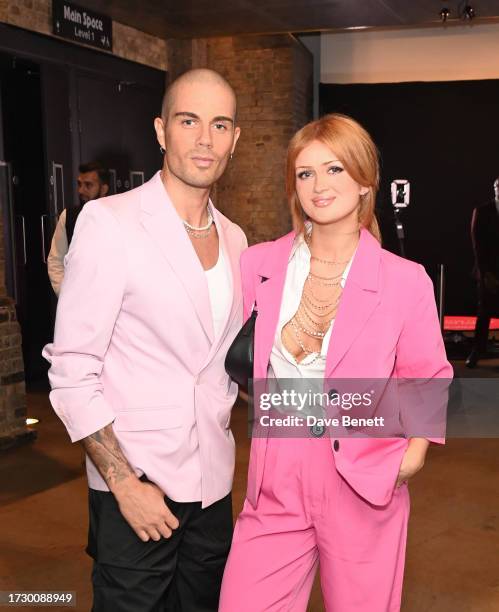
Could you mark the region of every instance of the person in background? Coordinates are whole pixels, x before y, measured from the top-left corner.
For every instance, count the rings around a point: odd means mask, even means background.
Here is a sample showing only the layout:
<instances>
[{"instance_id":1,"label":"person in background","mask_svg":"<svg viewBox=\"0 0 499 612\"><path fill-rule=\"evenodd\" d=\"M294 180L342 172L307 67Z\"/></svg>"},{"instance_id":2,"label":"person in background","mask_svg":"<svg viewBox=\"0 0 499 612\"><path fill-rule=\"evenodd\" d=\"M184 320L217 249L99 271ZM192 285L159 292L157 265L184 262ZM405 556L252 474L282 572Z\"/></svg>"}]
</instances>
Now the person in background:
<instances>
[{"instance_id":1,"label":"person in background","mask_svg":"<svg viewBox=\"0 0 499 612\"><path fill-rule=\"evenodd\" d=\"M79 206L66 208L61 213L53 236L47 262L48 275L55 294L59 296L61 284L64 276L64 258L68 252L77 219L83 207L88 201L98 199L107 195L109 191L110 179L109 171L96 161L79 165L78 188Z\"/></svg>"},{"instance_id":2,"label":"person in background","mask_svg":"<svg viewBox=\"0 0 499 612\"><path fill-rule=\"evenodd\" d=\"M494 183L494 199L486 204L476 207L473 212L471 224L471 235L475 259L475 271L478 287L478 305L474 341L472 350L466 361L466 367L471 368L476 367L478 360L486 355L489 327L491 317L499 314L499 176Z\"/></svg>"}]
</instances>

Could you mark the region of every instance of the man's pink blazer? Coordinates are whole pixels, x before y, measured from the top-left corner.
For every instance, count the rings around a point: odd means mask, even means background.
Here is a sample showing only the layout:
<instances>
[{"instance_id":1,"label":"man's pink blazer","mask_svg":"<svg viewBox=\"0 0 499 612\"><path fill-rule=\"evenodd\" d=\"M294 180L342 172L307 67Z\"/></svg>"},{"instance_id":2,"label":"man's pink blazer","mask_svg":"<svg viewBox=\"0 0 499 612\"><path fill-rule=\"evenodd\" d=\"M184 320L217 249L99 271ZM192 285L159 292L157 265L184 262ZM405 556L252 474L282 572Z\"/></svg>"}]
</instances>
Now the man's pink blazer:
<instances>
[{"instance_id":1,"label":"man's pink blazer","mask_svg":"<svg viewBox=\"0 0 499 612\"><path fill-rule=\"evenodd\" d=\"M380 244L367 230L363 228L355 257L345 286L333 329L326 361L326 379L384 379L392 377L411 379L453 378L452 366L447 361L436 309L432 282L421 265L399 257L381 248ZM258 311L255 332L254 378L266 379L270 355L277 327L287 267L295 235L292 231L276 241L259 244L249 248L242 254L241 265L245 320L256 303ZM391 499L402 458L408 444L407 438L346 438L332 442L337 470L359 495L375 505L384 505ZM262 479L267 443L267 437L253 437L248 477L248 500L256 508Z\"/></svg>"},{"instance_id":2,"label":"man's pink blazer","mask_svg":"<svg viewBox=\"0 0 499 612\"><path fill-rule=\"evenodd\" d=\"M181 221L172 205L158 173L148 182L135 190L87 203L79 217L66 261L65 273L58 305L54 342L45 347L43 354L50 363L51 403L75 442L111 423L124 453L139 476L143 473L169 496L178 501L202 500L204 507L222 498L231 491L234 466L234 440L229 428L231 409L237 395L237 386L229 380L224 368L226 351L242 325L242 298L239 268L240 254L248 244L241 229L215 210L214 217L221 245L231 269L233 300L221 334L214 336L209 294L204 272ZM87 458L89 487L107 491L107 486L92 462Z\"/></svg>"}]
</instances>

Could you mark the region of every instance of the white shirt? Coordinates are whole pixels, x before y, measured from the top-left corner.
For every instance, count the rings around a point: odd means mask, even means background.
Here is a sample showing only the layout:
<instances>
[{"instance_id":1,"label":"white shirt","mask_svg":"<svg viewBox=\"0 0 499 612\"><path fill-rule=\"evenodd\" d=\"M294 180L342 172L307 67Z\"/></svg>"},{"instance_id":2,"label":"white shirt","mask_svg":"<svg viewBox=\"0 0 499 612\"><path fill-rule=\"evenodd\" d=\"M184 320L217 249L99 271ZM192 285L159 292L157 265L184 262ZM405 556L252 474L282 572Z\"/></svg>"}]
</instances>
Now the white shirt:
<instances>
[{"instance_id":1,"label":"white shirt","mask_svg":"<svg viewBox=\"0 0 499 612\"><path fill-rule=\"evenodd\" d=\"M302 234L296 238L289 259L278 324L271 353L268 374L269 378L324 378L326 359L334 321L332 321L323 339L319 358L315 360L316 354L308 355L298 364L282 342L282 329L296 313L301 300L304 284L310 271L310 262L311 254ZM354 253L347 265L340 280L340 284L343 289L355 255Z\"/></svg>"},{"instance_id":2,"label":"white shirt","mask_svg":"<svg viewBox=\"0 0 499 612\"><path fill-rule=\"evenodd\" d=\"M220 245L218 259L216 265L205 272L208 285L214 331L214 338L218 337L221 332L227 316L232 304L232 282L230 273L221 247Z\"/></svg>"},{"instance_id":3,"label":"white shirt","mask_svg":"<svg viewBox=\"0 0 499 612\"><path fill-rule=\"evenodd\" d=\"M64 276L64 259L69 249L66 230L66 208L60 214L52 240L51 247L47 260L48 275L55 294L59 296L61 284Z\"/></svg>"}]
</instances>

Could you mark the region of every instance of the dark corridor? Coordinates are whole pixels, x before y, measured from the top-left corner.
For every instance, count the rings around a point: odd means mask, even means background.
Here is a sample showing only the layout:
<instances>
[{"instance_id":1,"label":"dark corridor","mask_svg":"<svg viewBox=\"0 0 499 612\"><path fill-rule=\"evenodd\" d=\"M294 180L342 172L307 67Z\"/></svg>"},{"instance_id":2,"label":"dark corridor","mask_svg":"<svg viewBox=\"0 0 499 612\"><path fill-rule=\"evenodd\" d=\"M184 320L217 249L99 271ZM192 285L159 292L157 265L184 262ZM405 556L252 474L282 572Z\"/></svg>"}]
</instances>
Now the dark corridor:
<instances>
[{"instance_id":1,"label":"dark corridor","mask_svg":"<svg viewBox=\"0 0 499 612\"><path fill-rule=\"evenodd\" d=\"M18 319L21 326L26 381L29 385L46 378L48 365L41 356L42 346L51 341L57 302L48 279L46 261L57 220L63 209L77 204L76 182L79 164L97 160L111 170L111 193L124 191L142 184L160 168L161 160L153 128L153 119L159 112L167 73L87 49L76 47L38 35L0 26L0 202L4 230L6 285L8 295L15 299Z\"/></svg>"}]
</instances>

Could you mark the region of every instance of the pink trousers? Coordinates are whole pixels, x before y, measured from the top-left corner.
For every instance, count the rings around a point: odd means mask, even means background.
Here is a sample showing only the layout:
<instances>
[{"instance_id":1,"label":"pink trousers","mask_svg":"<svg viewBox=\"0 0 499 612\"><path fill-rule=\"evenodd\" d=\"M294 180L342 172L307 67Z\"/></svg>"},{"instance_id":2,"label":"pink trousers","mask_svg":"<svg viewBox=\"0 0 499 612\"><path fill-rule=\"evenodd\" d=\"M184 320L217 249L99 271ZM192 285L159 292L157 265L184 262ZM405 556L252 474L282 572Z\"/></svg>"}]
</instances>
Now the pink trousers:
<instances>
[{"instance_id":1,"label":"pink trousers","mask_svg":"<svg viewBox=\"0 0 499 612\"><path fill-rule=\"evenodd\" d=\"M323 598L327 612L394 612L400 610L409 505L409 496L406 483L396 490L390 503L382 507L372 505L357 494L336 471L330 439L326 438L294 439L274 439L268 440L263 481L257 509L253 509L247 500L237 521L222 584L219 612L301 612L306 610L316 570L319 564Z\"/></svg>"}]
</instances>

